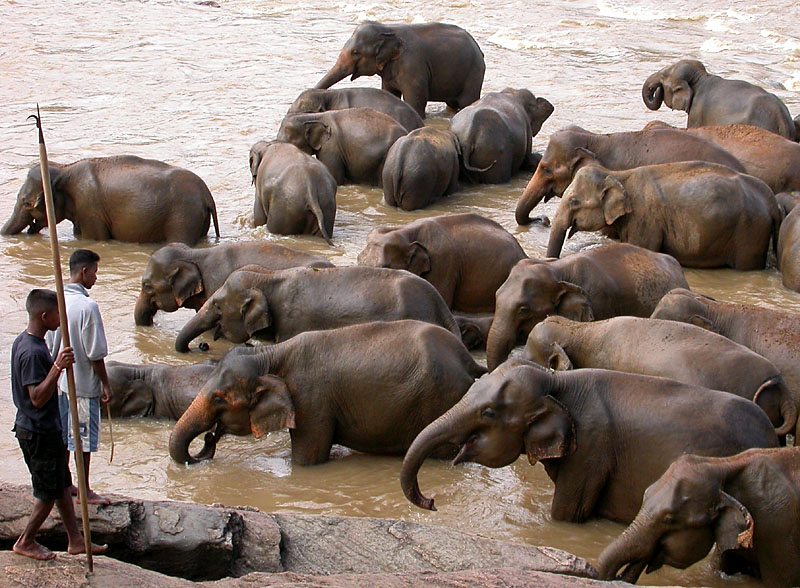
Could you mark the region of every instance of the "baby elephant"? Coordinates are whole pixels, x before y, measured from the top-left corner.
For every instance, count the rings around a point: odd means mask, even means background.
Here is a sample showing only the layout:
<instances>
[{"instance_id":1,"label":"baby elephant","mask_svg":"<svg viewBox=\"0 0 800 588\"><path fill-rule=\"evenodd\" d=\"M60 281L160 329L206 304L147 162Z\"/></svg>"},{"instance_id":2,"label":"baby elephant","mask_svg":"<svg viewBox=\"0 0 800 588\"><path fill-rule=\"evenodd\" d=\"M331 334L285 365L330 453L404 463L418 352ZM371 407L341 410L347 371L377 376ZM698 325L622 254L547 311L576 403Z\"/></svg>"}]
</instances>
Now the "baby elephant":
<instances>
[{"instance_id":1,"label":"baby elephant","mask_svg":"<svg viewBox=\"0 0 800 588\"><path fill-rule=\"evenodd\" d=\"M782 588L800 585L800 560L797 556L797 547L800 543L800 449L794 447L777 449L752 449L733 456L717 458L686 455L678 458L662 476L646 490L642 506L633 523L601 555L597 567L602 578L607 580L620 579L634 584L643 571L651 572L666 564L683 570L706 556L716 543L714 563L723 573L732 574L744 572L757 577L769 588Z\"/></svg>"},{"instance_id":2,"label":"baby elephant","mask_svg":"<svg viewBox=\"0 0 800 588\"><path fill-rule=\"evenodd\" d=\"M683 266L705 268L725 266L744 271L764 268L770 239L777 239L781 216L772 191L760 180L716 164L695 161L646 166L624 171L611 171L596 164L579 169L564 195L552 224L547 252L548 257L558 257L568 230L570 235L577 231L597 231L610 226L621 241L673 255Z\"/></svg>"},{"instance_id":3,"label":"baby elephant","mask_svg":"<svg viewBox=\"0 0 800 588\"><path fill-rule=\"evenodd\" d=\"M362 324L330 330L306 332L280 344L248 349L234 349L227 354L173 430L169 443L170 456L179 463L193 463L199 458L189 455L189 445L196 436L217 427L213 435L207 435L201 458L213 457L215 441L224 433L260 437L271 431L290 428L293 462L303 465L317 464L328 460L333 443L364 452L401 456L419 432L458 401L476 378L486 372L473 359L457 337L440 327L416 321L397 321Z\"/></svg>"},{"instance_id":4,"label":"baby elephant","mask_svg":"<svg viewBox=\"0 0 800 588\"><path fill-rule=\"evenodd\" d=\"M389 269L354 266L322 269L305 268L271 271L255 266L247 266L231 274L220 289L215 292L192 319L185 325L176 338L175 349L180 352L186 352L192 340L209 329L215 329L215 338L223 337L235 343L243 343L259 331L278 342L292 337L304 331L327 329L371 321L413 319L443 326L455 335L460 336L459 327L443 299L430 283L408 272Z\"/></svg>"},{"instance_id":5,"label":"baby elephant","mask_svg":"<svg viewBox=\"0 0 800 588\"><path fill-rule=\"evenodd\" d=\"M250 168L256 188L254 207L254 226L266 225L270 232L283 235L310 234L321 236L330 245L336 212L337 183L324 164L289 143L259 141L250 150Z\"/></svg>"},{"instance_id":6,"label":"baby elephant","mask_svg":"<svg viewBox=\"0 0 800 588\"><path fill-rule=\"evenodd\" d=\"M407 211L423 208L456 191L458 187L460 149L457 138L451 131L429 127L425 127L415 130L397 140L388 151L382 174L383 197L387 205L399 207Z\"/></svg>"},{"instance_id":7,"label":"baby elephant","mask_svg":"<svg viewBox=\"0 0 800 588\"><path fill-rule=\"evenodd\" d=\"M617 317L602 321L586 323L571 321L563 317L553 316L535 326L529 335L525 350L526 357L542 366L557 370L567 370L575 368L598 368L670 378L689 384L729 392L753 401L763 409L775 427L778 436L794 432L798 416L798 394L787 388L778 369L772 362L744 346L697 326L673 321L633 317Z\"/></svg>"},{"instance_id":8,"label":"baby elephant","mask_svg":"<svg viewBox=\"0 0 800 588\"><path fill-rule=\"evenodd\" d=\"M426 279L436 288L451 309L469 313L493 312L495 307L495 293L518 261L526 258L526 254L513 236L496 222L473 213L419 219L401 227L383 227L374 229L368 234L366 247L358 256L359 265L407 270Z\"/></svg>"}]
</instances>

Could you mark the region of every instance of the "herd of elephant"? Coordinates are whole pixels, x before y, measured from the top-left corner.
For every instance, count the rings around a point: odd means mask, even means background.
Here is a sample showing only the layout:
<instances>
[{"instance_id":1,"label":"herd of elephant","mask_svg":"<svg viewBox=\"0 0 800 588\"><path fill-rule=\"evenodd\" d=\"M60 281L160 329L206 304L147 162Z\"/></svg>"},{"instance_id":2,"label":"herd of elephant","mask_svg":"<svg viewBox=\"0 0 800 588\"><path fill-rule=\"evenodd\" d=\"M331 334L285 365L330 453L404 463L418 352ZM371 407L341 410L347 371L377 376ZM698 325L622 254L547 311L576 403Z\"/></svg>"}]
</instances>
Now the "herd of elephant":
<instances>
[{"instance_id":1,"label":"herd of elephant","mask_svg":"<svg viewBox=\"0 0 800 588\"><path fill-rule=\"evenodd\" d=\"M255 190L254 223L276 233L316 235L333 242L337 186L347 182L381 186L387 204L413 211L456 191L459 182L508 182L519 170L535 172L516 205L516 221L527 225L535 205L556 195L562 199L552 223L546 260L530 259L510 232L478 214L444 215L371 231L356 266L344 267L270 242L244 241L193 249L213 222L219 235L215 204L204 182L191 172L131 156L50 165L57 220L69 219L83 238L169 243L151 254L133 314L137 325L152 325L154 314L188 307L197 311L176 337L175 348L182 353L206 330L236 343L264 337L275 344L235 347L219 361L188 366L108 364L114 415L174 418L168 453L181 464L212 459L222 434L254 436L288 428L293 462L307 466L327 461L333 443L368 453L404 456L400 484L410 502L435 511L416 478L429 455L503 468L525 454L532 464L540 460L555 486L551 517L577 523L596 516L631 525L599 558L600 577L635 582L642 572L668 565L683 568L705 557L716 542L717 566L726 573L745 571L776 587L800 584L800 449L783 446L800 432L800 315L717 301L690 290L681 266L763 269L772 241L785 286L800 291L800 195L800 124L777 97L754 85L709 74L700 62L685 59L650 76L641 90L647 107L684 109L689 115L686 131L656 123L633 132L598 134L573 126L552 134L543 156L531 152L531 142L554 107L524 88L480 95L485 69L482 51L470 34L453 24L359 24L326 77L295 100L273 141L259 141L249 152ZM31 168L3 234L39 231L46 225L40 171ZM559 258L565 238L578 230L600 231L620 241ZM427 101L442 101L455 111L449 131L423 125ZM383 88L329 89L341 79L378 74ZM486 369L467 350L486 346ZM204 433L203 447L193 456L189 444Z\"/></svg>"}]
</instances>

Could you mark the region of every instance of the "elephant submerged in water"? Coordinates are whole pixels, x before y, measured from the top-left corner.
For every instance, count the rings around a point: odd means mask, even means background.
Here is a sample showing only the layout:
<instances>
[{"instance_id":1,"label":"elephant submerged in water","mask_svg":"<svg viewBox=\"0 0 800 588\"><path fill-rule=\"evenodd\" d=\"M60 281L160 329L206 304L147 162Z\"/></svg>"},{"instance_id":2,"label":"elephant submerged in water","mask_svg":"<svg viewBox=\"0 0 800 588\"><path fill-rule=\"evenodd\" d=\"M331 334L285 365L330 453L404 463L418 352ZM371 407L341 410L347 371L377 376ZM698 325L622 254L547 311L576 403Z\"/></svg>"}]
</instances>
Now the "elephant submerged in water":
<instances>
[{"instance_id":1,"label":"elephant submerged in water","mask_svg":"<svg viewBox=\"0 0 800 588\"><path fill-rule=\"evenodd\" d=\"M475 379L486 372L472 358L457 336L440 327L416 321L406 321L376 322L322 331L308 331L279 344L247 349L234 349L225 356L189 408L175 426L168 443L171 458L180 463L191 463L213 456L215 443L223 433L260 437L268 432L289 428L293 462L302 465L318 464L328 460L331 446L336 443L363 452L402 456L419 431L460 400ZM204 449L194 458L188 451L194 437L212 429L215 433L206 435Z\"/></svg>"}]
</instances>

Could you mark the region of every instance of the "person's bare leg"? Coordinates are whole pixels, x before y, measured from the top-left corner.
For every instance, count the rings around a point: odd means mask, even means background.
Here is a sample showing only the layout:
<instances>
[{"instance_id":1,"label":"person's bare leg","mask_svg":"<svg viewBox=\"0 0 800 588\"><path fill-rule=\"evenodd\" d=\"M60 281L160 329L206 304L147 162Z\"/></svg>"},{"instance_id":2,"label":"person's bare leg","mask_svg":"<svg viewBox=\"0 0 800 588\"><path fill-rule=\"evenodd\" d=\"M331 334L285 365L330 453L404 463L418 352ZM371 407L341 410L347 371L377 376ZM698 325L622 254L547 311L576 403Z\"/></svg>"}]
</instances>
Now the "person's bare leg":
<instances>
[{"instance_id":1,"label":"person's bare leg","mask_svg":"<svg viewBox=\"0 0 800 588\"><path fill-rule=\"evenodd\" d=\"M100 505L107 505L111 502L106 498L98 494L92 490L89 485L89 466L91 453L87 452L83 453L84 459L84 468L87 492L87 501L89 504Z\"/></svg>"},{"instance_id":2,"label":"person's bare leg","mask_svg":"<svg viewBox=\"0 0 800 588\"><path fill-rule=\"evenodd\" d=\"M45 521L53 508L54 502L36 499L31 515L23 532L13 546L13 551L18 554L38 560L47 560L55 558L55 553L35 541L35 537L44 521Z\"/></svg>"},{"instance_id":3,"label":"person's bare leg","mask_svg":"<svg viewBox=\"0 0 800 588\"><path fill-rule=\"evenodd\" d=\"M70 496L69 489L65 489L62 497L54 503L57 508L60 515L66 531L68 539L68 553L73 554L80 554L85 552L84 538L78 526L71 495ZM108 545L97 545L93 543L91 547L93 554L100 554L105 553L108 549Z\"/></svg>"}]
</instances>

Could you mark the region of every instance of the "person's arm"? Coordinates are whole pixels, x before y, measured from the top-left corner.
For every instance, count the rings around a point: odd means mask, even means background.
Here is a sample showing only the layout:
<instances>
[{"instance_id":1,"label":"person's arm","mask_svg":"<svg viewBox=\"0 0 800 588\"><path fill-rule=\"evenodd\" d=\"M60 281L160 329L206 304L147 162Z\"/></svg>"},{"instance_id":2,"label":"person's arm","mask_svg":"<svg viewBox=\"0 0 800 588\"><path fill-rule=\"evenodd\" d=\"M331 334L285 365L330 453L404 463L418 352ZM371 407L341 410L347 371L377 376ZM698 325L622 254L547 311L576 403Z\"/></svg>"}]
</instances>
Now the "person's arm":
<instances>
[{"instance_id":1,"label":"person's arm","mask_svg":"<svg viewBox=\"0 0 800 588\"><path fill-rule=\"evenodd\" d=\"M50 399L56 388L61 371L74 363L74 356L72 348L68 347L61 351L54 362L47 375L39 384L27 386L27 390L33 406L38 409L42 408Z\"/></svg>"},{"instance_id":2,"label":"person's arm","mask_svg":"<svg viewBox=\"0 0 800 588\"><path fill-rule=\"evenodd\" d=\"M110 401L112 397L112 394L104 362L102 358L94 361L90 361L90 363L94 372L100 380L102 386L103 394L101 398L102 402L106 403Z\"/></svg>"}]
</instances>

